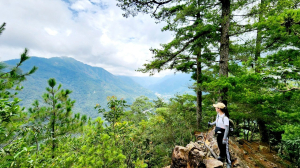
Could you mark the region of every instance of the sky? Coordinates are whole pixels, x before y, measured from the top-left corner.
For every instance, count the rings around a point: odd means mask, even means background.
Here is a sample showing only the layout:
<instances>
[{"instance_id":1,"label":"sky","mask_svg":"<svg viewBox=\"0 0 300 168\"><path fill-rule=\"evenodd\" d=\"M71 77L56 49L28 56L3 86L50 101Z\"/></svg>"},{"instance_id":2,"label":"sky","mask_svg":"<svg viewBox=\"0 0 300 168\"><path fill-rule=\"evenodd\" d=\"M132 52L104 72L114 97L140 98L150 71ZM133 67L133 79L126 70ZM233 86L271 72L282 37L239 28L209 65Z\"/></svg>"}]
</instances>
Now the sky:
<instances>
[{"instance_id":1,"label":"sky","mask_svg":"<svg viewBox=\"0 0 300 168\"><path fill-rule=\"evenodd\" d=\"M0 23L6 22L5 30L0 36L0 61L20 58L20 54L27 48L30 56L44 57L46 58L64 56L71 57L86 64L103 68L115 75L138 76L148 76L150 75L134 71L139 68L143 68L143 64L151 60L153 56L149 49L152 47L158 49L160 45L171 41L173 37L171 32L162 32L161 29L165 23L160 23L156 24L154 19L148 15L140 14L135 17L124 18L122 15L123 11L116 5L116 0L0 0ZM170 71L164 71L155 76L162 76L173 73Z\"/></svg>"}]
</instances>

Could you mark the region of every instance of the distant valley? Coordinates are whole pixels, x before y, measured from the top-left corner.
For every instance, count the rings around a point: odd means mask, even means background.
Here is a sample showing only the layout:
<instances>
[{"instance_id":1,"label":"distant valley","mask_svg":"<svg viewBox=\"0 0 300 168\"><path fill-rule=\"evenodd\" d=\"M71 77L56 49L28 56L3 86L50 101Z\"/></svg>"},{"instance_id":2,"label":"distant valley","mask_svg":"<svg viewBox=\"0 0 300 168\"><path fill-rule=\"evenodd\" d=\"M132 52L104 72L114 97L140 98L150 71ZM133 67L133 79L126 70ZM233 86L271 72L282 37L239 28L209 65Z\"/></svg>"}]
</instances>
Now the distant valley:
<instances>
[{"instance_id":1,"label":"distant valley","mask_svg":"<svg viewBox=\"0 0 300 168\"><path fill-rule=\"evenodd\" d=\"M162 77L131 77L133 80L145 88L150 90L164 97L169 97L174 95L175 94L181 94L186 93L191 94L195 94L193 90L188 88L193 85L194 81L191 79L191 75L187 74L177 73L178 74L169 75Z\"/></svg>"}]
</instances>

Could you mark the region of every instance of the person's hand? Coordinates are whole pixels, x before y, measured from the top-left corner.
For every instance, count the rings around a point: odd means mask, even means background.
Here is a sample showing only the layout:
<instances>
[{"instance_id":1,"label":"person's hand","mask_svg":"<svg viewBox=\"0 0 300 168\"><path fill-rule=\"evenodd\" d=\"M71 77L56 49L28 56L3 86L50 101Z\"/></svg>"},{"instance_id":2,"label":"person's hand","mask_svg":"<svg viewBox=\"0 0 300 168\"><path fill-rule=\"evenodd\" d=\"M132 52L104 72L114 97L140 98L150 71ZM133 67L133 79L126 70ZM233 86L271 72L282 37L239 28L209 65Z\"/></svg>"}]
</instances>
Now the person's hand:
<instances>
[{"instance_id":1,"label":"person's hand","mask_svg":"<svg viewBox=\"0 0 300 168\"><path fill-rule=\"evenodd\" d=\"M222 144L226 144L228 142L228 138L223 139L225 138L223 138Z\"/></svg>"},{"instance_id":2,"label":"person's hand","mask_svg":"<svg viewBox=\"0 0 300 168\"><path fill-rule=\"evenodd\" d=\"M211 126L211 122L208 122L208 126Z\"/></svg>"}]
</instances>

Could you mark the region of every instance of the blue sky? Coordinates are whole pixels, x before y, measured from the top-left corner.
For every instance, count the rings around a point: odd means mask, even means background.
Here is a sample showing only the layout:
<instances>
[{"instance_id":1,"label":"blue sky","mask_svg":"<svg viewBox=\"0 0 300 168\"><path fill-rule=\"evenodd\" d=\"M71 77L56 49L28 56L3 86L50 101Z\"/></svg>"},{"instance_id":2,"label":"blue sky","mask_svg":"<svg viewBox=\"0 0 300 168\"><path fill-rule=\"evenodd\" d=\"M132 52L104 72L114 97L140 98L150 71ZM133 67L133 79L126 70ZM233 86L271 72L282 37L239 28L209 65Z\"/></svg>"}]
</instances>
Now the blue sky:
<instances>
[{"instance_id":1,"label":"blue sky","mask_svg":"<svg viewBox=\"0 0 300 168\"><path fill-rule=\"evenodd\" d=\"M1 9L0 22L7 22L6 29L0 37L0 61L18 58L26 46L29 50L29 55L48 58L52 57L65 56L71 57L90 65L102 67L115 75L142 76L148 75L134 71L142 66L147 60L151 60L152 55L149 50L151 47L156 48L162 43L168 43L172 38L171 33L167 32L161 32L164 23L156 24L154 20L147 15L140 14L135 17L126 18L122 17L123 11L117 7L115 0L17 0L0 0L0 7ZM166 71L159 74L158 76L163 76L172 72Z\"/></svg>"}]
</instances>

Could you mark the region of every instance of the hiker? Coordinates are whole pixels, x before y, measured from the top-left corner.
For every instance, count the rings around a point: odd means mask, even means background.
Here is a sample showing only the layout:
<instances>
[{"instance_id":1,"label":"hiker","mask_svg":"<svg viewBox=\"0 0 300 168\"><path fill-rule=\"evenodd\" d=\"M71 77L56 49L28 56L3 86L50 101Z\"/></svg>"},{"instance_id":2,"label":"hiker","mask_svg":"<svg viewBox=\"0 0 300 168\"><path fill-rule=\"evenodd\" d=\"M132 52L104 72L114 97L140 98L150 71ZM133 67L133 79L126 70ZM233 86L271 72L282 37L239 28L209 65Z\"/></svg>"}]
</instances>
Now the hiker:
<instances>
[{"instance_id":1,"label":"hiker","mask_svg":"<svg viewBox=\"0 0 300 168\"><path fill-rule=\"evenodd\" d=\"M217 113L216 121L211 123L212 122L208 122L209 125L215 125L216 123L215 134L217 137L218 149L219 147L220 154L218 158L218 160L223 161L226 157L227 164L227 168L230 168L231 166L231 159L229 151L228 132L229 134L229 115L227 107L222 103L216 103L218 104L213 104Z\"/></svg>"}]
</instances>

